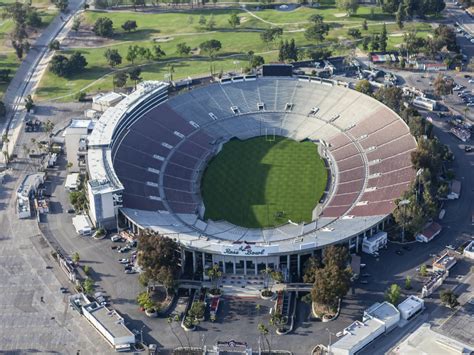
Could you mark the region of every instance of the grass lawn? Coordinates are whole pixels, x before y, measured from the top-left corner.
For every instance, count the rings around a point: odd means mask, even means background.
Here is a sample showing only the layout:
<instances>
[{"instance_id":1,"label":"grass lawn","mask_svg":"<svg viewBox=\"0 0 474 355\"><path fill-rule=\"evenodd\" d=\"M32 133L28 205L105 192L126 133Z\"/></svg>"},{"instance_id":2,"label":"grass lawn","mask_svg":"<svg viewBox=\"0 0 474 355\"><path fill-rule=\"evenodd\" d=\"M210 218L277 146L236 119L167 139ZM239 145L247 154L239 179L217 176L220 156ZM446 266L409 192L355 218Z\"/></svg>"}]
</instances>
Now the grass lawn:
<instances>
[{"instance_id":1,"label":"grass lawn","mask_svg":"<svg viewBox=\"0 0 474 355\"><path fill-rule=\"evenodd\" d=\"M214 220L225 220L240 226L252 228L269 227L286 223L290 218L293 222L312 221L312 211L323 194L327 180L327 173L323 161L318 154L316 145L310 142L299 142L282 137L275 137L275 141L268 141L268 137L258 137L243 141L235 139L225 144L222 150L209 164L203 176L201 190L206 210L205 217Z\"/></svg>"},{"instance_id":2,"label":"grass lawn","mask_svg":"<svg viewBox=\"0 0 474 355\"><path fill-rule=\"evenodd\" d=\"M10 33L13 29L14 25L13 21L9 18L3 19L0 16L0 69L10 69L11 71L10 77L13 77L21 62L16 56L10 42ZM58 10L49 8L51 4L50 0L32 0L32 6L37 8L41 17L43 24L42 28L46 27L54 18ZM0 82L0 99L2 98L9 83ZM2 8L7 5L16 2L13 0L2 0L0 3L0 15L2 12Z\"/></svg>"},{"instance_id":3,"label":"grass lawn","mask_svg":"<svg viewBox=\"0 0 474 355\"><path fill-rule=\"evenodd\" d=\"M142 79L147 80L163 80L169 62L175 66L174 79L178 79L209 74L210 63L207 58L197 53L189 57L181 57L176 52L176 44L184 42L196 51L201 43L210 39L218 39L222 44L222 48L219 52L216 67L217 71L239 70L247 65L246 53L250 51L263 56L266 62L274 62L278 60L278 41L270 45L264 44L260 38L260 31L270 27L268 23L252 16L245 11L233 9L198 9L200 10L156 13L144 13L132 11L109 12L97 11L87 11L82 16L85 29L89 29L99 17L109 17L114 22L115 36L106 46L95 48L73 47L61 52L69 55L74 49L83 52L89 64L83 73L69 78L60 78L48 71L43 78L36 93L36 98L40 101L53 99L63 101L70 101L80 90L89 93L112 89L112 74L117 70L125 70L133 65L125 60L128 47L134 45L150 47L157 42L167 54L157 62L138 61L134 63L142 67ZM306 40L304 33L308 17L313 14L321 14L327 21L331 21L331 29L326 40L336 43L349 38L347 31L349 27L361 26L363 19L367 19L369 27L368 31L362 31L364 35L380 32L382 27L381 21L394 21L394 17L381 13L380 8L375 8L375 16L371 16L369 7L360 6L357 14L350 17L336 17L341 12L336 7L327 5L317 8L309 8L303 7L287 12L270 9L255 11L254 14L264 20L280 24L285 30L282 39L294 39L299 47L310 47L316 44ZM109 48L118 50L124 60L117 68L109 68L103 54ZM126 20L136 20L139 30L130 33L124 32L120 27ZM201 15L209 20L211 13L217 26L211 31L198 24ZM419 35L429 34L429 25L423 23L407 24L404 30L416 26ZM228 22L231 13L238 13L242 24L233 30ZM394 49L403 40L403 36L397 37L389 36L388 49ZM387 27L389 34L400 31L395 24L388 23ZM333 54L345 54L338 51Z\"/></svg>"}]
</instances>

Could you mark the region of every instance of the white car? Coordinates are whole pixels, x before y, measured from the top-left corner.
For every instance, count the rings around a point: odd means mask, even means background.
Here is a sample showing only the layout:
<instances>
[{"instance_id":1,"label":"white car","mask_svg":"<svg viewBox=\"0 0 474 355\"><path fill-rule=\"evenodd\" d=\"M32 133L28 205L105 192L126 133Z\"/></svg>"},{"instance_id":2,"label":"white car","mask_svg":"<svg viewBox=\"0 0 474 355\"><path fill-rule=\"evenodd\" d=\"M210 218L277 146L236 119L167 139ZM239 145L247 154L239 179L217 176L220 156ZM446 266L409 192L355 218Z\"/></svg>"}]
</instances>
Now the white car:
<instances>
[{"instance_id":1,"label":"white car","mask_svg":"<svg viewBox=\"0 0 474 355\"><path fill-rule=\"evenodd\" d=\"M474 79L469 79L468 82L472 84L473 82L474 84Z\"/></svg>"},{"instance_id":2,"label":"white car","mask_svg":"<svg viewBox=\"0 0 474 355\"><path fill-rule=\"evenodd\" d=\"M474 43L474 39L471 39L470 42L473 43Z\"/></svg>"},{"instance_id":3,"label":"white car","mask_svg":"<svg viewBox=\"0 0 474 355\"><path fill-rule=\"evenodd\" d=\"M121 240L121 237L119 235L115 235L111 237L111 241L113 242L117 242Z\"/></svg>"},{"instance_id":4,"label":"white car","mask_svg":"<svg viewBox=\"0 0 474 355\"><path fill-rule=\"evenodd\" d=\"M123 259L119 259L119 263L124 264L128 264L129 263L129 259L121 258Z\"/></svg>"},{"instance_id":5,"label":"white car","mask_svg":"<svg viewBox=\"0 0 474 355\"><path fill-rule=\"evenodd\" d=\"M470 107L474 106L474 102L469 102L469 104L468 102L466 106Z\"/></svg>"}]
</instances>

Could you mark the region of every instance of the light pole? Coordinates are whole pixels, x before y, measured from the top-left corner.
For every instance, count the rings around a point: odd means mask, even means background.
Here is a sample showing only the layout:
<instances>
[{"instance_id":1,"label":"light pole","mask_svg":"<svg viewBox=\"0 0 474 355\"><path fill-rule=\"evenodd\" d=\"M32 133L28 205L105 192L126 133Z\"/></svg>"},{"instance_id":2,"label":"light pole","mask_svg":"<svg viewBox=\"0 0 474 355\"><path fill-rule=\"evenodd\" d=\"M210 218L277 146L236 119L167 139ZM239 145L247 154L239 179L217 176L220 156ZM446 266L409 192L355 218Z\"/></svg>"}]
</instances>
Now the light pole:
<instances>
[{"instance_id":1,"label":"light pole","mask_svg":"<svg viewBox=\"0 0 474 355\"><path fill-rule=\"evenodd\" d=\"M402 233L401 235L402 239L402 243L404 243L405 232L406 216L406 206L404 209L402 227ZM401 206L405 206L411 203L410 202L410 201L406 199L399 201L398 206L399 209L400 207Z\"/></svg>"},{"instance_id":2,"label":"light pole","mask_svg":"<svg viewBox=\"0 0 474 355\"><path fill-rule=\"evenodd\" d=\"M326 330L328 332L329 336L328 352L330 355L331 351L331 344L332 346L331 340L332 340L331 336L334 335L335 335L335 334L331 332L327 327Z\"/></svg>"}]
</instances>

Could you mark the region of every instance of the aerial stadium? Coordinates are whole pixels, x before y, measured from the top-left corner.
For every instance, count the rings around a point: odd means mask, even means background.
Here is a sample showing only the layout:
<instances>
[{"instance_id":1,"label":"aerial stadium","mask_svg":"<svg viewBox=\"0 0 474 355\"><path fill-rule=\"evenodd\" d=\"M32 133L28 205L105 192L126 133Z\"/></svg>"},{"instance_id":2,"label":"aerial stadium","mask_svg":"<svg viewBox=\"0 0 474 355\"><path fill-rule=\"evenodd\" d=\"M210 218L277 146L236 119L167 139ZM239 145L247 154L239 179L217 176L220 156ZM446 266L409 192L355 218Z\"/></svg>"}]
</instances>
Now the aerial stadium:
<instances>
[{"instance_id":1,"label":"aerial stadium","mask_svg":"<svg viewBox=\"0 0 474 355\"><path fill-rule=\"evenodd\" d=\"M295 77L277 70L264 70L261 76L250 75L223 79L218 82L189 88L176 92L163 82L144 82L132 93L114 107L109 108L101 117L89 139L88 159L90 216L95 225L110 228L127 228L135 234L147 229L174 239L182 246L182 268L189 271L200 272L216 262L226 274L256 275L267 267L281 270L288 280L302 274L305 261L311 256L319 254L328 245L343 244L353 251L359 251L363 238L383 229L396 205L394 201L409 187L415 176L409 153L416 148L416 142L405 123L397 114L375 99L347 87L347 83L303 76Z\"/></svg>"}]
</instances>

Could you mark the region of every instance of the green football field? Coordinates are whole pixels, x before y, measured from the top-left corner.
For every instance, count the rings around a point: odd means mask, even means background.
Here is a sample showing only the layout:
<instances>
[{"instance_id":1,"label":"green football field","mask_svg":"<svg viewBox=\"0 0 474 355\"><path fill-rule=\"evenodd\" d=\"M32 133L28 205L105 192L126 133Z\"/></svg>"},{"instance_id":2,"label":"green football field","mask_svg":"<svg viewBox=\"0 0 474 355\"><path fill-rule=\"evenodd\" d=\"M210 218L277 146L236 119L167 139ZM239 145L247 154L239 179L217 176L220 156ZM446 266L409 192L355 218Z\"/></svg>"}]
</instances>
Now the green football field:
<instances>
[{"instance_id":1,"label":"green football field","mask_svg":"<svg viewBox=\"0 0 474 355\"><path fill-rule=\"evenodd\" d=\"M202 195L206 209L205 218L215 220L225 220L240 226L252 228L269 227L286 223L290 220L294 222L311 221L312 217L312 211L321 197L326 186L327 172L323 161L318 154L316 145L310 142L299 142L282 137L275 137L272 142L266 137L258 137L243 141L235 139L225 144L219 154L210 161L203 177L201 187Z\"/></svg>"}]
</instances>

